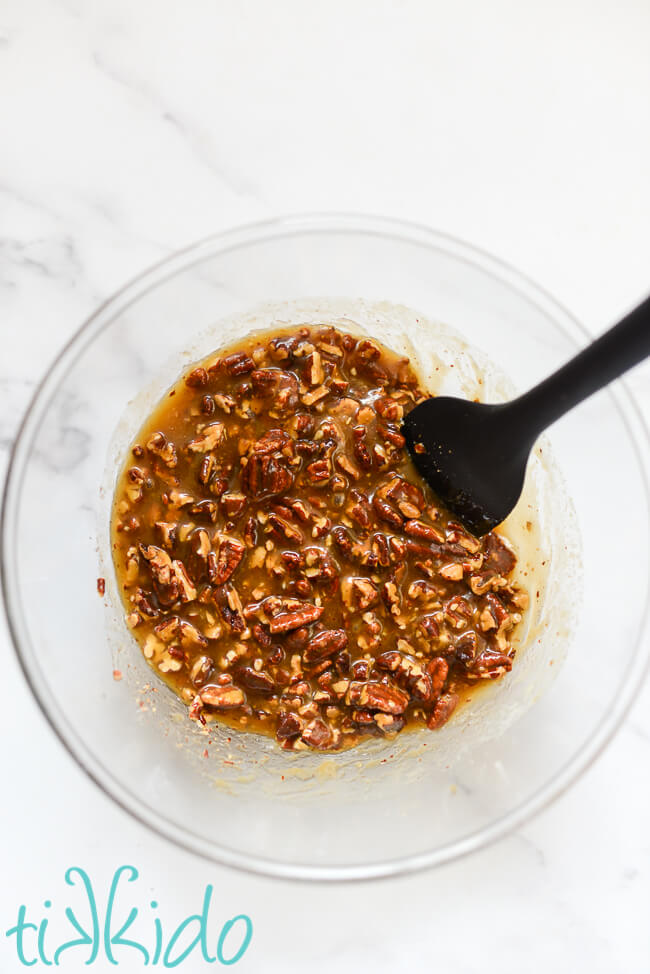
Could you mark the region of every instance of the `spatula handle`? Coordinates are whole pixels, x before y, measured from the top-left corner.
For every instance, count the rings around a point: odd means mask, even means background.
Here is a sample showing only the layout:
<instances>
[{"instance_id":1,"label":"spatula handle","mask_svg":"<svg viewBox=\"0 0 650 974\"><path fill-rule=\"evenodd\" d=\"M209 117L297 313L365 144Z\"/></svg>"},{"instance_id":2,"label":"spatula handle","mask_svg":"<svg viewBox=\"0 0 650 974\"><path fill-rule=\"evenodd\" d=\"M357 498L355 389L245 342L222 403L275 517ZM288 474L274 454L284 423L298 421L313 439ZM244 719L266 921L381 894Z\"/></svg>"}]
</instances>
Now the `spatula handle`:
<instances>
[{"instance_id":1,"label":"spatula handle","mask_svg":"<svg viewBox=\"0 0 650 974\"><path fill-rule=\"evenodd\" d=\"M582 401L615 379L650 355L650 296L619 322L607 331L557 371L528 392L512 402L512 406L516 408L519 422L525 419L535 437L544 429Z\"/></svg>"}]
</instances>

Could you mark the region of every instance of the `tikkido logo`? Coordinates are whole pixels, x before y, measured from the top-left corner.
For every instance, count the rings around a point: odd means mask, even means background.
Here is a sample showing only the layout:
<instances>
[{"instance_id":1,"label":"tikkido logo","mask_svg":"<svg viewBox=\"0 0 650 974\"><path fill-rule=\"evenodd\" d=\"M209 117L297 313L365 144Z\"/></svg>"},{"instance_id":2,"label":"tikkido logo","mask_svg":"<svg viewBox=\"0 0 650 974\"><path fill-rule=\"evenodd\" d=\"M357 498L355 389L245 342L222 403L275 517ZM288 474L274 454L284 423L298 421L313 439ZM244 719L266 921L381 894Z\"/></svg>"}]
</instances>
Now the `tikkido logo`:
<instances>
[{"instance_id":1,"label":"tikkido logo","mask_svg":"<svg viewBox=\"0 0 650 974\"><path fill-rule=\"evenodd\" d=\"M152 899L146 909L130 904L129 894L137 891L125 884L137 882L139 874L135 866L123 865L114 872L108 893L105 908L101 913L90 876L80 867L70 867L65 874L65 883L74 889L75 906L66 905L62 910L55 910L50 899L44 901L44 917L28 916L26 905L19 906L16 923L4 933L14 944L18 961L27 968L36 965L68 967L80 971L79 963L89 966L104 958L113 966L123 964L131 972L138 962L143 966L177 967L191 957L193 972L199 959L208 964L234 965L245 955L251 942L253 930L252 920L243 913L224 921L217 930L213 929L210 914L213 891L212 884L205 887L201 910L184 918L170 930L166 930L158 913L158 902Z\"/></svg>"}]
</instances>

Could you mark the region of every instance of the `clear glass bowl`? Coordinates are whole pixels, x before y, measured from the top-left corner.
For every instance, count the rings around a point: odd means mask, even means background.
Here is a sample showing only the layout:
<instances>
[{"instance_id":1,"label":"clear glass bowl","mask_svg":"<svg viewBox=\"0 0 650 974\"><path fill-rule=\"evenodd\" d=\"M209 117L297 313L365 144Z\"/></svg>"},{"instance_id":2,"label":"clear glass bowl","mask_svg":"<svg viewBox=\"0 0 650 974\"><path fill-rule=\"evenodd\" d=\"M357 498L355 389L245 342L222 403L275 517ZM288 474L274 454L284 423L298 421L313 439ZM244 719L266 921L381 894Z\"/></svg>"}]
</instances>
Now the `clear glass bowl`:
<instances>
[{"instance_id":1,"label":"clear glass bowl","mask_svg":"<svg viewBox=\"0 0 650 974\"><path fill-rule=\"evenodd\" d=\"M241 734L200 736L184 717L180 705L146 668L111 596L114 588L106 528L110 493L124 446L152 401L197 353L221 344L217 323L262 304L319 298L350 298L404 305L456 328L470 344L486 351L521 390L533 384L570 356L588 337L573 318L538 287L502 263L454 239L417 226L363 217L323 216L278 220L217 235L164 261L118 292L80 329L45 376L24 419L11 459L2 514L3 585L10 629L25 676L54 731L89 776L120 805L152 829L192 851L222 863L270 875L307 879L344 880L394 875L442 863L478 849L520 825L565 790L588 766L619 725L640 685L647 662L648 566L637 553L648 537L648 436L632 399L620 383L590 400L552 430L549 439L577 513L582 541L584 598L580 607L577 581L569 573L557 599L576 605L575 631L543 634L560 649L547 663L567 657L553 683L498 735L471 728L421 740L370 746L350 757L287 754ZM552 569L561 582L562 545L554 544ZM107 601L97 597L96 577L107 575ZM502 705L507 711L510 691L503 680Z\"/></svg>"}]
</instances>

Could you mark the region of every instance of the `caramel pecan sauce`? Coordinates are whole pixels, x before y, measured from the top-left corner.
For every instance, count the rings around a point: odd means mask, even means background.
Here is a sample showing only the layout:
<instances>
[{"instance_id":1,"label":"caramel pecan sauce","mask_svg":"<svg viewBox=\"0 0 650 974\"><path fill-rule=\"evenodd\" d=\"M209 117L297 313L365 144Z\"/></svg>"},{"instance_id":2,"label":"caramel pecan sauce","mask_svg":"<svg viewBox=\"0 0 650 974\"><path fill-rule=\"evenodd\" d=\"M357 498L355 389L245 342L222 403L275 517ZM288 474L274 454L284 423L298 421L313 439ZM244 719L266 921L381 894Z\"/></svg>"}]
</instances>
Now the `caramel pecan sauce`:
<instances>
[{"instance_id":1,"label":"caramel pecan sauce","mask_svg":"<svg viewBox=\"0 0 650 974\"><path fill-rule=\"evenodd\" d=\"M112 541L116 571L130 626L151 666L189 706L189 716L201 722L214 718L231 726L274 736L283 748L340 749L357 743L367 734L390 736L408 726L442 727L468 689L484 680L500 678L511 669L514 655L510 640L529 599L510 577L517 558L495 532L478 541L450 517L410 462L399 427L403 416L424 397L409 363L375 342L321 325L255 336L197 366L172 389L141 430L115 491Z\"/></svg>"}]
</instances>

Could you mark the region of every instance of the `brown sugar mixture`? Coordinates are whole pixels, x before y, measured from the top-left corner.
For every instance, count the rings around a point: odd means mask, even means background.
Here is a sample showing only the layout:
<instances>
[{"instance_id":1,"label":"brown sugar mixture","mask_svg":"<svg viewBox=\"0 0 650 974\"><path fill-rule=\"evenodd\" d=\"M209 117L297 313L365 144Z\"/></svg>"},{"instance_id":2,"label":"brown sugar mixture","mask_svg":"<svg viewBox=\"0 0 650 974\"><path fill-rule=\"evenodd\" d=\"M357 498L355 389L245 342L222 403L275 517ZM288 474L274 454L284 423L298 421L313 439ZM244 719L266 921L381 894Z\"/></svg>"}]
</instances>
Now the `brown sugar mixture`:
<instances>
[{"instance_id":1,"label":"brown sugar mixture","mask_svg":"<svg viewBox=\"0 0 650 974\"><path fill-rule=\"evenodd\" d=\"M118 582L127 611L127 621L150 664L189 707L189 716L202 722L215 718L234 727L272 735L286 748L341 749L368 735L393 735L407 726L441 727L470 686L508 673L513 663L512 635L527 605L527 594L510 578L517 559L508 544L494 531L479 541L452 519L411 464L400 429L401 418L424 397L409 363L375 342L320 325L257 335L198 365L171 390L142 428L115 489L112 542Z\"/></svg>"}]
</instances>

